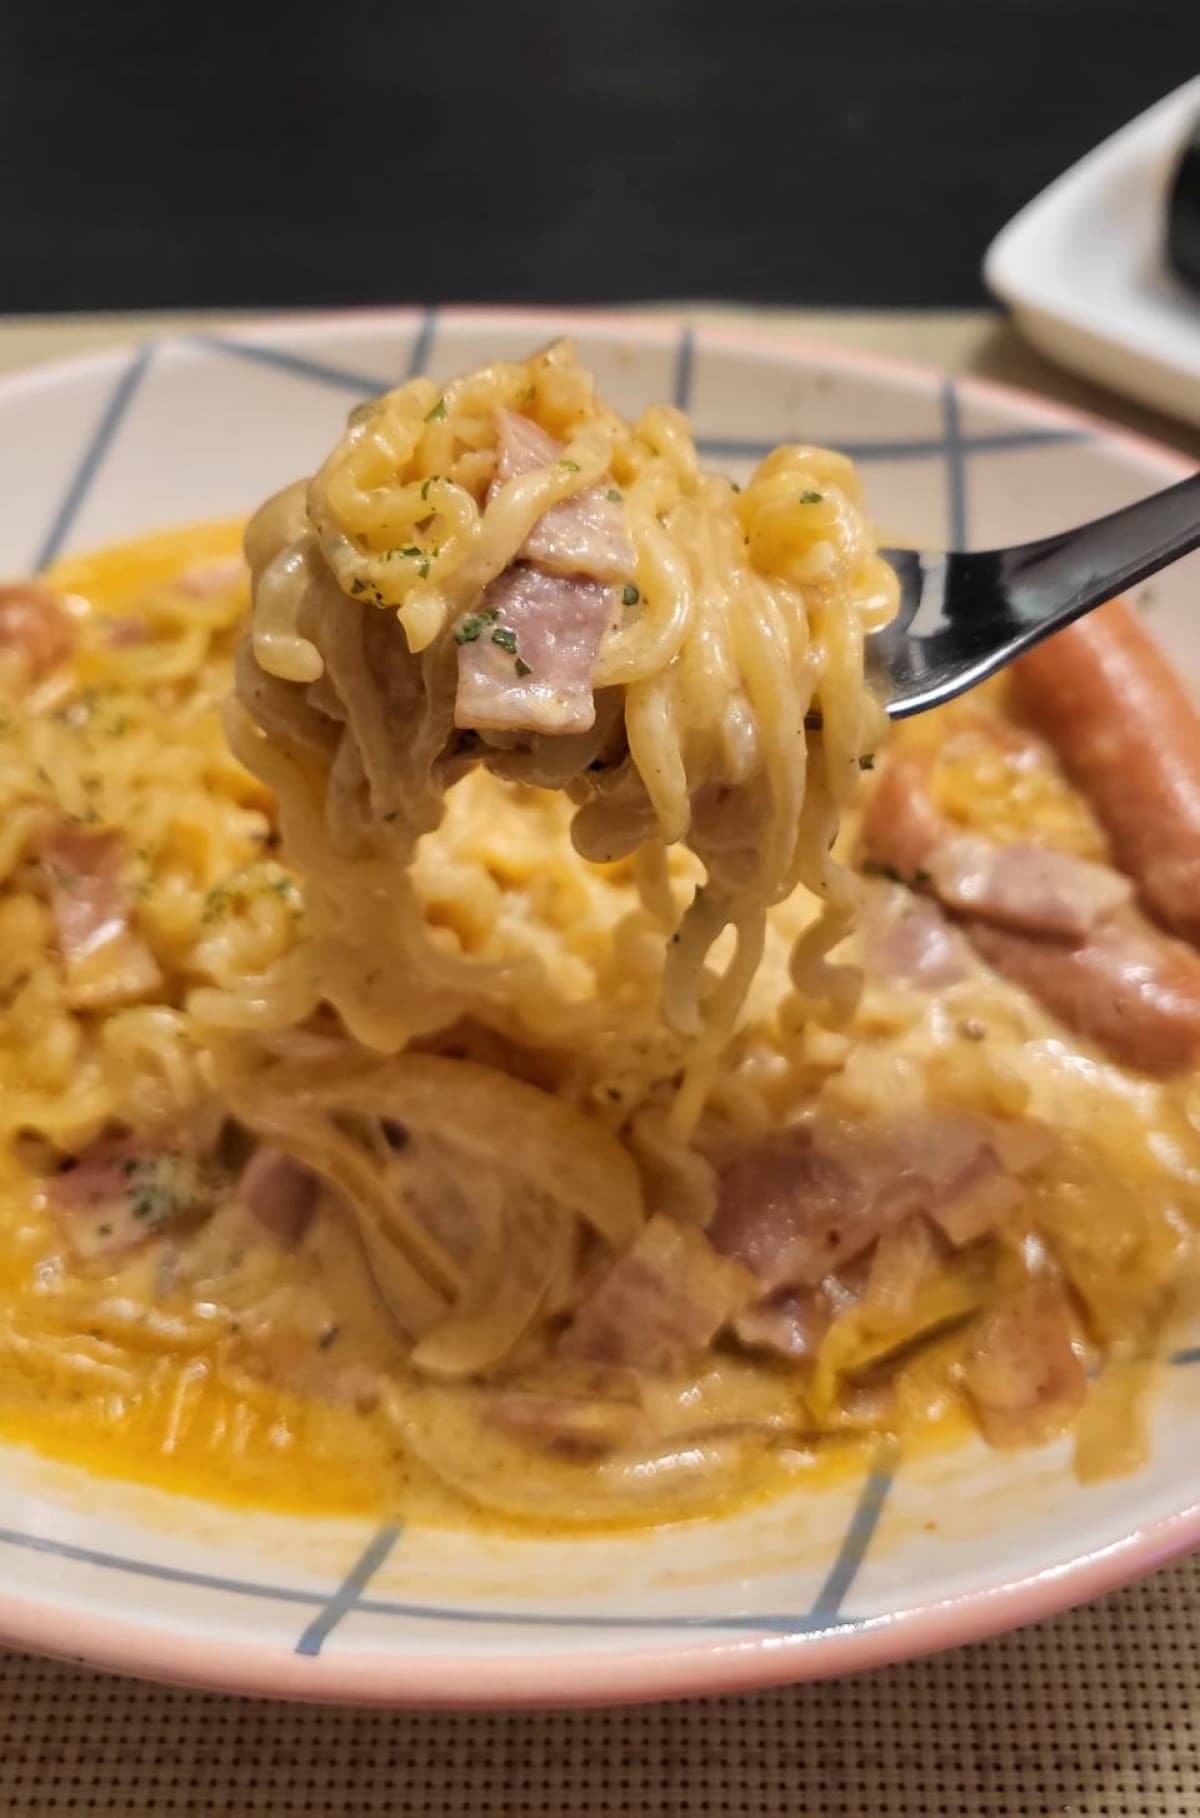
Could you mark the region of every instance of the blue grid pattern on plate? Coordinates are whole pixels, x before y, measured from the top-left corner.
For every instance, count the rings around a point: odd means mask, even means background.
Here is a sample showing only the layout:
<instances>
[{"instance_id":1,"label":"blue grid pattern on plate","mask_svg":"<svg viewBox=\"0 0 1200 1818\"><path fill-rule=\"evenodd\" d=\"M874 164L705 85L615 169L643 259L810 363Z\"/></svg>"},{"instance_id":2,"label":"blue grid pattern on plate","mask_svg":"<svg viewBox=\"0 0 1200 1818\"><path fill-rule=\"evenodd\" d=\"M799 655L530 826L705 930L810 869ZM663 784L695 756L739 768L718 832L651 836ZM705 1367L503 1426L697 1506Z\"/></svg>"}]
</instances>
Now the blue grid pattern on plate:
<instances>
[{"instance_id":1,"label":"blue grid pattern on plate","mask_svg":"<svg viewBox=\"0 0 1200 1818\"><path fill-rule=\"evenodd\" d=\"M400 1541L402 1529L393 1523L380 1526L331 1594L206 1574L108 1553L21 1531L0 1529L0 1544L154 1580L304 1607L314 1611L295 1644L296 1653L314 1659L349 1612L382 1617L487 1625L645 1631L666 1629L804 1635L840 1628L868 1628L889 1617L841 1614L872 1542L894 1480L896 1457L888 1448L868 1472L828 1574L808 1611L671 1617L558 1614L411 1603L365 1596L368 1586ZM968 531L967 460L970 453L1080 440L1086 432L1029 430L968 437L962 433L957 386L949 379L943 387L943 437L839 443L856 460L940 457L944 462L952 545L965 547ZM45 567L63 550L107 453L151 365L156 343L145 343L121 369L100 416L69 477L41 544L37 567ZM331 386L363 397L395 383L276 347L216 333L187 337L188 344L216 355L259 362L295 376L300 381ZM674 369L673 400L680 409L689 409L696 362L703 344L689 327L680 330ZM422 317L408 362L408 377L428 370L438 329L437 313L429 308ZM762 458L769 445L707 436L698 443L708 458ZM1176 1352L1173 1363L1200 1363L1200 1346Z\"/></svg>"},{"instance_id":2,"label":"blue grid pattern on plate","mask_svg":"<svg viewBox=\"0 0 1200 1818\"><path fill-rule=\"evenodd\" d=\"M1088 440L1087 431L1034 429L967 435L961 431L957 387L948 379L943 392L943 433L941 437L838 439L838 447L856 462L941 458L946 464L952 547L965 547L965 458L968 454L1018 450ZM151 341L138 347L118 375L95 428L70 475L34 562L40 572L61 554L115 434L123 422L150 367L157 344ZM361 399L387 390L397 382L397 376L368 374L271 345L220 332L183 336L179 343L220 356L262 364L303 381L332 387ZM771 442L700 434L697 438L698 451L708 460L761 460L771 451ZM698 343L694 329L682 328L678 339L672 388L673 401L681 410L690 408ZM423 311L404 377L409 378L428 371L439 326L438 312L432 307Z\"/></svg>"}]
</instances>

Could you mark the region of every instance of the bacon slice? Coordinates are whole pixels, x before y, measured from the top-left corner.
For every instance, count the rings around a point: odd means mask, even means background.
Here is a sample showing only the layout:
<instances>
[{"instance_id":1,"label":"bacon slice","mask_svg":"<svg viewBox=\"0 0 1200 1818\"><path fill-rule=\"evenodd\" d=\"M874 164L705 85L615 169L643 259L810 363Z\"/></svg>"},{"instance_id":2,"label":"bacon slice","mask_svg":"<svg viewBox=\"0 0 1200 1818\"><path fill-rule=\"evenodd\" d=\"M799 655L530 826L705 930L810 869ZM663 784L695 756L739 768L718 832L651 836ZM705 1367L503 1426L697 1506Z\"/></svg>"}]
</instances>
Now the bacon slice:
<instances>
[{"instance_id":1,"label":"bacon slice","mask_svg":"<svg viewBox=\"0 0 1200 1818\"><path fill-rule=\"evenodd\" d=\"M1114 600L1029 652L1013 669L1016 700L1055 747L1070 775L1086 793L1110 836L1118 863L1137 881L1147 909L1181 937L1200 942L1200 714L1184 686L1141 624L1123 603Z\"/></svg>"},{"instance_id":2,"label":"bacon slice","mask_svg":"<svg viewBox=\"0 0 1200 1818\"><path fill-rule=\"evenodd\" d=\"M223 1183L218 1172L205 1162L178 1149L150 1147L132 1137L110 1137L99 1139L46 1184L46 1202L74 1256L83 1262L122 1255L148 1241L160 1228L188 1214L197 1215L213 1210Z\"/></svg>"},{"instance_id":3,"label":"bacon slice","mask_svg":"<svg viewBox=\"0 0 1200 1818\"><path fill-rule=\"evenodd\" d=\"M678 1224L660 1213L649 1221L630 1250L618 1258L583 1302L559 1341L558 1354L565 1359L667 1374L683 1369L705 1351L719 1330L754 1297L754 1281L747 1271L716 1252L700 1230Z\"/></svg>"},{"instance_id":4,"label":"bacon slice","mask_svg":"<svg viewBox=\"0 0 1200 1818\"><path fill-rule=\"evenodd\" d=\"M871 859L909 884L931 891L947 909L1021 931L1066 940L1080 940L1132 898L1130 882L1113 869L1024 841L1003 846L973 834L958 832L940 816L930 795L927 765L910 756L888 762L866 811L864 832Z\"/></svg>"},{"instance_id":5,"label":"bacon slice","mask_svg":"<svg viewBox=\"0 0 1200 1818\"><path fill-rule=\"evenodd\" d=\"M475 610L459 621L455 634L459 642L455 726L483 731L561 734L590 730L595 720L593 676L600 644L615 606L611 589L595 581L551 574L529 564L516 563L489 585Z\"/></svg>"},{"instance_id":6,"label":"bacon slice","mask_svg":"<svg viewBox=\"0 0 1200 1818\"><path fill-rule=\"evenodd\" d=\"M1200 958L1190 948L1159 933L1132 912L1095 930L1084 944L1072 948L977 923L969 926L970 939L982 958L1003 976L1027 991L1072 1030L1097 1043L1119 1062L1149 1073L1169 1075L1200 1063Z\"/></svg>"},{"instance_id":7,"label":"bacon slice","mask_svg":"<svg viewBox=\"0 0 1200 1818\"><path fill-rule=\"evenodd\" d=\"M983 1316L975 1331L962 1374L987 1442L1001 1448L1046 1442L1064 1428L1081 1407L1087 1389L1084 1362L1073 1347L1068 1305L1061 1289L1050 1281L1033 1280L1014 1290Z\"/></svg>"},{"instance_id":8,"label":"bacon slice","mask_svg":"<svg viewBox=\"0 0 1200 1818\"><path fill-rule=\"evenodd\" d=\"M873 1195L848 1167L816 1147L808 1129L798 1129L773 1137L734 1160L722 1173L717 1213L708 1233L716 1250L741 1262L768 1288L816 1288L825 1276L867 1248L878 1236L883 1224Z\"/></svg>"},{"instance_id":9,"label":"bacon slice","mask_svg":"<svg viewBox=\"0 0 1200 1818\"><path fill-rule=\"evenodd\" d=\"M24 659L31 678L39 681L70 657L77 643L76 627L57 596L47 588L31 584L0 586L0 649L15 651Z\"/></svg>"},{"instance_id":10,"label":"bacon slice","mask_svg":"<svg viewBox=\"0 0 1200 1818\"><path fill-rule=\"evenodd\" d=\"M636 560L619 501L610 497L611 485L601 485L583 490L551 508L536 522L520 554L550 572L561 575L584 575L603 581L627 580L634 574ZM530 419L509 410L498 412L499 437L496 485L552 464L562 456L562 445Z\"/></svg>"},{"instance_id":11,"label":"bacon slice","mask_svg":"<svg viewBox=\"0 0 1200 1818\"><path fill-rule=\"evenodd\" d=\"M951 835L926 861L931 887L945 907L1005 927L1064 940L1080 940L1132 898L1130 881L1110 868L1064 853L1024 842L1001 846L974 835Z\"/></svg>"},{"instance_id":12,"label":"bacon slice","mask_svg":"<svg viewBox=\"0 0 1200 1818\"><path fill-rule=\"evenodd\" d=\"M81 1008L101 1008L137 1000L155 991L162 983L160 971L147 945L131 931L129 906L121 877L126 851L124 836L118 831L85 828L62 824L42 839L38 853L47 883L71 1004Z\"/></svg>"},{"instance_id":13,"label":"bacon slice","mask_svg":"<svg viewBox=\"0 0 1200 1818\"><path fill-rule=\"evenodd\" d=\"M715 1249L743 1263L770 1290L814 1290L862 1255L884 1235L917 1213L933 1221L956 1248L974 1241L1003 1222L1023 1195L1020 1181L998 1153L999 1136L979 1119L930 1114L902 1132L839 1131L802 1126L769 1139L740 1156L722 1173L717 1212L708 1234ZM1038 1158L1032 1144L1022 1166Z\"/></svg>"}]
</instances>

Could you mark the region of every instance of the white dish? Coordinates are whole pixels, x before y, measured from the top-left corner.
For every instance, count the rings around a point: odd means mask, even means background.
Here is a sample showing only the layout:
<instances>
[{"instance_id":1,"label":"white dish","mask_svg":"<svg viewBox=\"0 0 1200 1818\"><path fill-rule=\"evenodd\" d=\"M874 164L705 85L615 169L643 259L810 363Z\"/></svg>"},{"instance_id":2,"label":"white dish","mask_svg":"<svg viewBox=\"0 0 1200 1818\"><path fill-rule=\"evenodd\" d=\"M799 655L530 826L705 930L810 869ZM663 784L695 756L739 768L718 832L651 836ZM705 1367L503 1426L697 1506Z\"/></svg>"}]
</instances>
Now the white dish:
<instances>
[{"instance_id":1,"label":"white dish","mask_svg":"<svg viewBox=\"0 0 1200 1818\"><path fill-rule=\"evenodd\" d=\"M239 1512L96 1478L12 1448L0 1452L0 1640L151 1675L244 1692L381 1703L549 1704L683 1695L835 1673L974 1638L1101 1592L1199 1542L1200 1329L1185 1337L1156 1404L1152 1458L1140 1476L1085 1489L1072 1479L1067 1446L1005 1456L976 1447L912 1460L881 1457L865 1479L779 1501L725 1520L637 1537L490 1538ZM17 375L0 385L0 437L19 454L0 500L0 572L25 572L50 556L171 523L243 512L322 454L355 400L425 366L442 375L570 333L619 408L671 396L693 411L704 456L741 476L769 443L798 436L846 447L863 466L872 510L890 534L928 543L1020 541L1118 505L1180 476L1180 459L1149 444L1015 393L804 343L704 330L695 337L661 321L458 311L442 316L381 312L251 324L218 336L187 336ZM1143 602L1178 665L1200 677L1196 559L1160 577Z\"/></svg>"},{"instance_id":2,"label":"white dish","mask_svg":"<svg viewBox=\"0 0 1200 1818\"><path fill-rule=\"evenodd\" d=\"M1031 202L996 236L985 258L984 274L989 287L1012 308L1019 326L1038 347L1060 362L1169 414L1200 423L1200 298L1169 269L1164 252L1167 187L1189 130L1200 111L1199 76L1167 96L1081 160Z\"/></svg>"}]
</instances>

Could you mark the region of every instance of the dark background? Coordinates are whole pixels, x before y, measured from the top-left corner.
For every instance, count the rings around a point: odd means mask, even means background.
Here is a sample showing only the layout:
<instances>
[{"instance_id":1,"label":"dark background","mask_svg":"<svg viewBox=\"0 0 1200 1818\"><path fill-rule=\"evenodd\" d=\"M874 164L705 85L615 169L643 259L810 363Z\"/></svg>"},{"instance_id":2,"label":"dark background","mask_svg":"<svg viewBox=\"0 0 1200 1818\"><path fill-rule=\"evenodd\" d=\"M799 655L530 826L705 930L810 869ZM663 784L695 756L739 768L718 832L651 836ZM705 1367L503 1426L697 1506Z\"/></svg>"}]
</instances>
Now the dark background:
<instances>
[{"instance_id":1,"label":"dark background","mask_svg":"<svg viewBox=\"0 0 1200 1818\"><path fill-rule=\"evenodd\" d=\"M449 299L603 301L664 297L869 306L961 306L981 300L980 257L995 229L1070 161L1200 66L1200 0L597 0L324 1L318 6L184 6L173 0L65 5L52 0L0 0L0 311Z\"/></svg>"}]
</instances>

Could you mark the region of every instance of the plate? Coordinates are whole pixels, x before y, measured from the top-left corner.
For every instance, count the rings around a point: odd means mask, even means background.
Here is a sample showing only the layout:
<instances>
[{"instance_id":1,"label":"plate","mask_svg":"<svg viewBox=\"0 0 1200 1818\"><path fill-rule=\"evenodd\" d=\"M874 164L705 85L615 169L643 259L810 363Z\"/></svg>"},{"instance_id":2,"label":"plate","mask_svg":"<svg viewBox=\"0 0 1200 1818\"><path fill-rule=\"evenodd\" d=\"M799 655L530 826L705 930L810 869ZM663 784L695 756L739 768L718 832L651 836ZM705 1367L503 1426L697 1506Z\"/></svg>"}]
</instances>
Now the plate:
<instances>
[{"instance_id":1,"label":"plate","mask_svg":"<svg viewBox=\"0 0 1200 1818\"><path fill-rule=\"evenodd\" d=\"M1013 309L1017 322L1032 342L1054 359L1166 413L1200 423L1200 297L1170 270L1165 258L1166 196L1173 171L1200 108L1199 76L1183 85L1091 152L1032 201L1002 230L987 252L983 271L989 287Z\"/></svg>"},{"instance_id":2,"label":"plate","mask_svg":"<svg viewBox=\"0 0 1200 1818\"><path fill-rule=\"evenodd\" d=\"M240 1512L104 1480L9 1447L0 1466L0 1640L109 1667L226 1690L377 1704L551 1705L712 1693L863 1668L980 1637L1105 1591L1200 1542L1200 1489L1193 1441L1200 1419L1200 1329L1176 1352L1155 1407L1152 1458L1138 1477L1082 1489L1071 1476L1066 1445L1005 1456L974 1446L930 1456L881 1453L858 1475L711 1523L678 1526L640 1537L507 1538ZM769 445L784 438L833 442L860 462L874 515L891 539L974 545L1038 536L1136 498L1187 471L1177 455L1015 392L781 337L681 328L663 319L430 310L253 322L18 374L0 384L0 439L13 452L0 500L0 572L25 573L61 553L190 519L240 513L322 456L354 402L421 370L441 375L572 332L612 401L628 411L665 396L694 413L703 457L743 477ZM1194 604L1200 578L1195 559L1159 578L1138 602L1180 666L1200 673Z\"/></svg>"}]
</instances>

